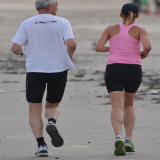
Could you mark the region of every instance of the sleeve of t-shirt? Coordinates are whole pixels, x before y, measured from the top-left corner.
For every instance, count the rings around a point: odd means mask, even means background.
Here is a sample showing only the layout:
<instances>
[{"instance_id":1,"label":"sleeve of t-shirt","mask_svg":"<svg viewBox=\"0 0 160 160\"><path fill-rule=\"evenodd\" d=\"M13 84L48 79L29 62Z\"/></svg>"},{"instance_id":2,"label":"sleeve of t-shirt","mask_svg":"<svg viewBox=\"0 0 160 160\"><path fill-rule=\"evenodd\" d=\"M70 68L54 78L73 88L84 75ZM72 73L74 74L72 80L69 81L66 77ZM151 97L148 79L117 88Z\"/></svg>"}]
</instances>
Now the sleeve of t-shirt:
<instances>
[{"instance_id":1,"label":"sleeve of t-shirt","mask_svg":"<svg viewBox=\"0 0 160 160\"><path fill-rule=\"evenodd\" d=\"M21 23L14 37L13 37L11 41L14 43L21 45L21 46L27 43L27 36L24 28L24 24L22 23Z\"/></svg>"},{"instance_id":2,"label":"sleeve of t-shirt","mask_svg":"<svg viewBox=\"0 0 160 160\"><path fill-rule=\"evenodd\" d=\"M71 25L69 21L65 19L64 18L63 24L64 22L63 26L63 30L62 28L63 32L63 37L65 41L68 39L74 38L74 37Z\"/></svg>"}]
</instances>

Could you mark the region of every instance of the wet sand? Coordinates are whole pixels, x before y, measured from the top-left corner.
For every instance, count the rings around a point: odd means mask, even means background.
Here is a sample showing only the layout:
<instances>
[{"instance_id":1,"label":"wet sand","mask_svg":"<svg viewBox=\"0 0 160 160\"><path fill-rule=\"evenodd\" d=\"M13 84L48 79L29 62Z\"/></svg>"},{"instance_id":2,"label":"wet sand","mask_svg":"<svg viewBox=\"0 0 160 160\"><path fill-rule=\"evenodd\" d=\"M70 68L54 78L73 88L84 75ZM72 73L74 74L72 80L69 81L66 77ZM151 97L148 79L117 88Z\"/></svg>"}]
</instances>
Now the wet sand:
<instances>
[{"instance_id":1,"label":"wet sand","mask_svg":"<svg viewBox=\"0 0 160 160\"><path fill-rule=\"evenodd\" d=\"M152 50L147 59L143 60L143 81L140 87L135 100L136 118L136 122L133 137L137 152L128 154L124 157L116 157L113 155L114 147L114 135L110 120L110 116L111 104L104 83L103 77L105 69L106 61L108 54L102 53L96 53L93 49L97 41L105 28L109 25L122 22L119 16L119 11L123 3L129 2L125 0L115 0L111 1L107 0L80 0L61 0L59 3L59 10L58 15L66 18L71 22L78 47L74 57L74 62L76 69L69 71L68 81L64 97L60 107L61 112L57 124L65 142L64 146L60 148L55 148L51 145L49 136L46 133L44 128L44 135L49 148L49 153L50 157L43 159L76 160L112 160L116 159L131 160L159 160L160 130L159 121L160 123L160 66L160 44L160 16L156 15L141 15L137 22L138 25L143 26L148 30L152 44ZM28 107L25 98L25 57L16 56L11 53L10 48L11 44L10 40L16 32L18 26L22 20L36 14L31 0L6 0L0 0L0 8L2 12L0 15L1 24L0 31L0 101L0 159L5 160L34 160L43 158L35 158L34 155L37 146L28 123ZM45 126L47 122L43 113L44 125ZM153 3L151 7L154 12Z\"/></svg>"}]
</instances>

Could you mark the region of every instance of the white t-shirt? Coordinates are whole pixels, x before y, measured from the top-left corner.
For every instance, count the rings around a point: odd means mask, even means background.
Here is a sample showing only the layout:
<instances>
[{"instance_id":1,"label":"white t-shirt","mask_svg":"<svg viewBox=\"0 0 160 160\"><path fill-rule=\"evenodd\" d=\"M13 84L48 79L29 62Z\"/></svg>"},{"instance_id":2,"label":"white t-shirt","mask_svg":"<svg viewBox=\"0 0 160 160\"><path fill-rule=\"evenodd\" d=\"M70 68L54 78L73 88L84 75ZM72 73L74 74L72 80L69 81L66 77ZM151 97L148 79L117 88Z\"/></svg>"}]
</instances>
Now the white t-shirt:
<instances>
[{"instance_id":1,"label":"white t-shirt","mask_svg":"<svg viewBox=\"0 0 160 160\"><path fill-rule=\"evenodd\" d=\"M11 41L22 46L22 45L27 44L26 63L27 72L36 72L49 73L62 72L66 70L74 68L74 65L71 60L68 54L65 46L65 42L67 39L74 38L71 25L68 20L65 19L60 17L54 16L50 14L42 14L35 16L25 20L20 24L18 31L17 31L15 36L13 37Z\"/></svg>"}]
</instances>

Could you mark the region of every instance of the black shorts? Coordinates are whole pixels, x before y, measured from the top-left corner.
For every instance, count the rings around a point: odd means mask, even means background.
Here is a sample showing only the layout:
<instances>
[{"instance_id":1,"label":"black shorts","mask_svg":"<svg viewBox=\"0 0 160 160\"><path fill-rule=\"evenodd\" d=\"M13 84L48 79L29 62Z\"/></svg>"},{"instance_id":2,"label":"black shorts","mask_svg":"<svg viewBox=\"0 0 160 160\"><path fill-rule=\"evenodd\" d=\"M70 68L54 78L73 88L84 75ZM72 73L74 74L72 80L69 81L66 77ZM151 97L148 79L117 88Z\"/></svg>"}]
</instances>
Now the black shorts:
<instances>
[{"instance_id":1,"label":"black shorts","mask_svg":"<svg viewBox=\"0 0 160 160\"><path fill-rule=\"evenodd\" d=\"M47 102L52 103L57 103L61 101L63 96L66 84L67 79L67 75L68 71L63 71L65 72L53 73L37 73L33 72L27 73L26 80L26 98L28 102L35 103L42 103L43 96L47 85L47 94L46 98Z\"/></svg>"},{"instance_id":2,"label":"black shorts","mask_svg":"<svg viewBox=\"0 0 160 160\"><path fill-rule=\"evenodd\" d=\"M124 91L129 93L133 93L137 92L138 89L141 83L142 79L142 70L141 65L127 64L121 64L115 63L117 64L111 64L106 66L105 79L106 87L108 91L108 92L117 91Z\"/></svg>"}]
</instances>

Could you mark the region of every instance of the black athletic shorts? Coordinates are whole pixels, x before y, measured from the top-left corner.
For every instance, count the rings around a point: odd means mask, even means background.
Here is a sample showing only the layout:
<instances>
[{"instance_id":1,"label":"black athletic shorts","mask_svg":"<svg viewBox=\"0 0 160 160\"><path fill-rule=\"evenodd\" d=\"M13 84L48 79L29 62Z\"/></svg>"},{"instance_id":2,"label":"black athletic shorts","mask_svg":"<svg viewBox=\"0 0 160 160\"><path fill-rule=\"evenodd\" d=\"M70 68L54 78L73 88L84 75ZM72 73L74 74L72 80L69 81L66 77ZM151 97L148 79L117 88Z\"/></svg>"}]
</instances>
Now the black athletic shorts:
<instances>
[{"instance_id":1,"label":"black athletic shorts","mask_svg":"<svg viewBox=\"0 0 160 160\"><path fill-rule=\"evenodd\" d=\"M28 102L35 103L42 103L43 96L47 85L47 92L46 101L50 103L57 103L61 101L63 96L66 84L67 79L67 75L68 71L63 71L65 72L53 73L38 73L33 72L27 73L26 80L26 98Z\"/></svg>"},{"instance_id":2,"label":"black athletic shorts","mask_svg":"<svg viewBox=\"0 0 160 160\"><path fill-rule=\"evenodd\" d=\"M123 64L117 63L115 64L111 64L106 66L105 79L106 87L108 91L108 92L117 91L124 91L129 93L133 93L137 92L138 89L141 83L142 79L142 70L141 65L129 64Z\"/></svg>"}]
</instances>

